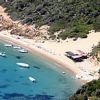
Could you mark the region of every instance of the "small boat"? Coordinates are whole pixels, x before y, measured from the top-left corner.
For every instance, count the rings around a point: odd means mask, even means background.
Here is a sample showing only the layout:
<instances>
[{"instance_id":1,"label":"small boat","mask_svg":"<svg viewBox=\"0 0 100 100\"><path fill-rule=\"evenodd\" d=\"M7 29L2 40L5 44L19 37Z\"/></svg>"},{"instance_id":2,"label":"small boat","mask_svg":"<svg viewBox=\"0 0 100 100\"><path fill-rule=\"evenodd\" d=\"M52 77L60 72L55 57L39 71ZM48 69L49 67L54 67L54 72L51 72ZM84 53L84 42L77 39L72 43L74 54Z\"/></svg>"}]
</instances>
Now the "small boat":
<instances>
[{"instance_id":1,"label":"small boat","mask_svg":"<svg viewBox=\"0 0 100 100\"><path fill-rule=\"evenodd\" d=\"M4 53L0 52L0 56L5 57L7 55Z\"/></svg>"},{"instance_id":2,"label":"small boat","mask_svg":"<svg viewBox=\"0 0 100 100\"><path fill-rule=\"evenodd\" d=\"M12 44L4 44L5 47L12 47Z\"/></svg>"},{"instance_id":3,"label":"small boat","mask_svg":"<svg viewBox=\"0 0 100 100\"><path fill-rule=\"evenodd\" d=\"M63 72L61 73L66 74L66 72Z\"/></svg>"},{"instance_id":4,"label":"small boat","mask_svg":"<svg viewBox=\"0 0 100 100\"><path fill-rule=\"evenodd\" d=\"M21 47L19 46L13 46L14 49L21 49Z\"/></svg>"},{"instance_id":5,"label":"small boat","mask_svg":"<svg viewBox=\"0 0 100 100\"><path fill-rule=\"evenodd\" d=\"M18 52L24 53L28 53L28 51L24 49L21 49L17 51L20 51Z\"/></svg>"},{"instance_id":6,"label":"small boat","mask_svg":"<svg viewBox=\"0 0 100 100\"><path fill-rule=\"evenodd\" d=\"M30 76L29 79L30 81L35 82L36 82L36 79Z\"/></svg>"},{"instance_id":7,"label":"small boat","mask_svg":"<svg viewBox=\"0 0 100 100\"><path fill-rule=\"evenodd\" d=\"M25 63L16 63L17 65L23 68L29 68L29 65Z\"/></svg>"}]
</instances>

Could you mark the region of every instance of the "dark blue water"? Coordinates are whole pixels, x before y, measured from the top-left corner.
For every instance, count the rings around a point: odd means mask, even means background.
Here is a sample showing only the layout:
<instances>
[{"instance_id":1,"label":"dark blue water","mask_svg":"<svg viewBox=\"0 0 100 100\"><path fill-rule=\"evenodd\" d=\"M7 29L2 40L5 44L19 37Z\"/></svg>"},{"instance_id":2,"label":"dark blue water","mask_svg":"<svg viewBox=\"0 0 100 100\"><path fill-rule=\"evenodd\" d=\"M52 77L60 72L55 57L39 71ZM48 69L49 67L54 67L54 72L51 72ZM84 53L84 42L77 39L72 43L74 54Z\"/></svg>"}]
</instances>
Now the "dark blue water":
<instances>
[{"instance_id":1,"label":"dark blue water","mask_svg":"<svg viewBox=\"0 0 100 100\"><path fill-rule=\"evenodd\" d=\"M1 42L0 40L0 52L6 52L7 57L1 57L0 55L0 100L68 100L68 98L71 94L75 92L80 85L78 81L76 80L72 74L67 71L66 70L66 74L62 74L62 73L64 70L62 69L56 64L43 58L36 55L36 53L32 54L31 53L23 54L18 52L18 50L17 50L12 47L4 47L4 42ZM29 69L25 68L22 68L15 64L18 62L22 62L26 63L30 65L30 67ZM36 79L36 83L32 83L28 78L30 75Z\"/></svg>"}]
</instances>

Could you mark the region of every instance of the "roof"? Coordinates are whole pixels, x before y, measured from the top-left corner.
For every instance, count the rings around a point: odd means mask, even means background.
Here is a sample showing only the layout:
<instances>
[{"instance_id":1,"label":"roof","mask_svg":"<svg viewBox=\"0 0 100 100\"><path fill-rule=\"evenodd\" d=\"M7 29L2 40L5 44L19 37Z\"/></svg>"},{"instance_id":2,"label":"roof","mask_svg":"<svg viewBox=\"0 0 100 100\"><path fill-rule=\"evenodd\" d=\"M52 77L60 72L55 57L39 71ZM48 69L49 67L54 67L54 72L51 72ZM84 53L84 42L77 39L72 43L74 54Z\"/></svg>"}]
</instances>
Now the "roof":
<instances>
[{"instance_id":1,"label":"roof","mask_svg":"<svg viewBox=\"0 0 100 100\"><path fill-rule=\"evenodd\" d=\"M64 53L67 53L65 55L74 59L76 59L82 57L82 56L78 54L74 54L73 52L69 51Z\"/></svg>"}]
</instances>

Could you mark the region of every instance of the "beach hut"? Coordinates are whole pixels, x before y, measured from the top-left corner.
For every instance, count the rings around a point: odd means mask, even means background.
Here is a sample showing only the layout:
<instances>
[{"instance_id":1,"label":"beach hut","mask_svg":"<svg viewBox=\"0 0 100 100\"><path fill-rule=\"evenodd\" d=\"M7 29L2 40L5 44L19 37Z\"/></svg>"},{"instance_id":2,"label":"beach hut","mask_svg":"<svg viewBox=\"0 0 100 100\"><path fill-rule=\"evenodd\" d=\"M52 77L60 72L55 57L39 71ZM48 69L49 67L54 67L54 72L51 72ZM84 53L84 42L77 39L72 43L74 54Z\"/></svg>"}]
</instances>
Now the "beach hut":
<instances>
[{"instance_id":1,"label":"beach hut","mask_svg":"<svg viewBox=\"0 0 100 100\"><path fill-rule=\"evenodd\" d=\"M83 61L81 58L82 56L78 54L74 54L73 52L69 51L67 52L65 52L65 56L66 56L75 61L75 62L79 61L77 62Z\"/></svg>"}]
</instances>

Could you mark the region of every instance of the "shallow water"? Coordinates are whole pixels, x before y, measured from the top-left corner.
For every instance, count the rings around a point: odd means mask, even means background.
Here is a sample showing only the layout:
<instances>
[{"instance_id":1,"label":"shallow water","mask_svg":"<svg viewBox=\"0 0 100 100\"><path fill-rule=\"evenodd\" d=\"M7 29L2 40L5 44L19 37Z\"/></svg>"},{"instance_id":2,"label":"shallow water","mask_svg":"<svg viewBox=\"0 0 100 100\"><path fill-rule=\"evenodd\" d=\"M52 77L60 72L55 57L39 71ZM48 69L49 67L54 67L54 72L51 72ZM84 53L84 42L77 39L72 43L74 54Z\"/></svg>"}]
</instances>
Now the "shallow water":
<instances>
[{"instance_id":1,"label":"shallow water","mask_svg":"<svg viewBox=\"0 0 100 100\"><path fill-rule=\"evenodd\" d=\"M66 70L66 75L61 72L65 71L65 70L60 68L56 63L53 63L53 62L38 56L37 56L34 51L34 54L29 53L23 54L24 53L19 53L17 49L13 49L13 47L4 47L4 43L6 42L0 42L0 52L5 52L7 56L5 57L1 57L0 55L0 100L67 100L69 96L75 92L80 86L80 84L69 71ZM22 68L15 64L18 62L22 62L26 63L30 65L30 67L29 69L25 68ZM36 83L32 83L28 78L30 75L36 79Z\"/></svg>"}]
</instances>

